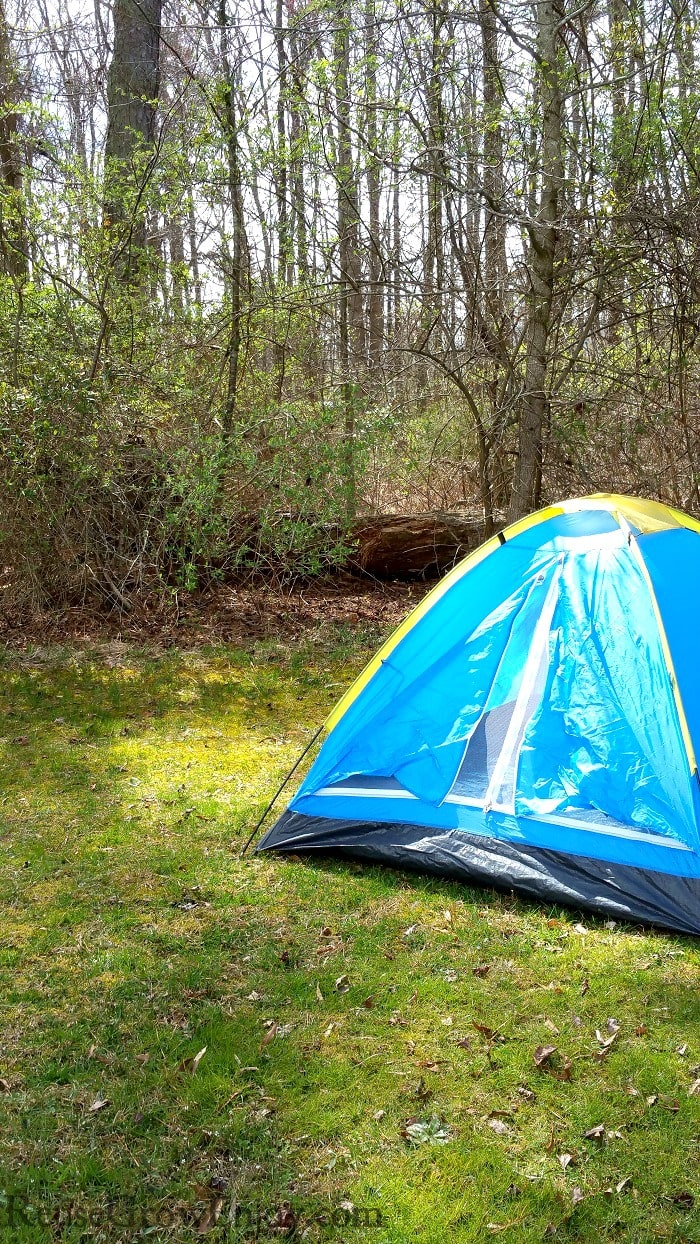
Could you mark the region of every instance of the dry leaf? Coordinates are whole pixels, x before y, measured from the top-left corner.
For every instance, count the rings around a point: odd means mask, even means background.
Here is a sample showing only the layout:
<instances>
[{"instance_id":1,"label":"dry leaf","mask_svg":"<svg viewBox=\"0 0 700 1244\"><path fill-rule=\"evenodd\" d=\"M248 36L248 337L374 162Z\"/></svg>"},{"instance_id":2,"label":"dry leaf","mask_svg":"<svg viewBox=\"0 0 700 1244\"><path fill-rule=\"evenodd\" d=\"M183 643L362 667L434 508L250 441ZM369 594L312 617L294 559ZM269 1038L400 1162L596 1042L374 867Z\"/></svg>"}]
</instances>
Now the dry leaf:
<instances>
[{"instance_id":1,"label":"dry leaf","mask_svg":"<svg viewBox=\"0 0 700 1244\"><path fill-rule=\"evenodd\" d=\"M202 1235L207 1233L215 1226L219 1219L224 1202L223 1198L219 1196L212 1200L204 1211L197 1224L197 1234Z\"/></svg>"},{"instance_id":2,"label":"dry leaf","mask_svg":"<svg viewBox=\"0 0 700 1244\"><path fill-rule=\"evenodd\" d=\"M640 1036L646 1035L648 1030L646 1024L639 1024L635 1029L635 1035Z\"/></svg>"},{"instance_id":3,"label":"dry leaf","mask_svg":"<svg viewBox=\"0 0 700 1244\"><path fill-rule=\"evenodd\" d=\"M187 1072L194 1075L204 1054L206 1053L207 1047L205 1046L194 1056L182 1060L177 1069L180 1073Z\"/></svg>"},{"instance_id":4,"label":"dry leaf","mask_svg":"<svg viewBox=\"0 0 700 1244\"><path fill-rule=\"evenodd\" d=\"M555 1079L562 1081L571 1081L571 1075L572 1063L570 1059L562 1056L561 1061L553 1072Z\"/></svg>"},{"instance_id":5,"label":"dry leaf","mask_svg":"<svg viewBox=\"0 0 700 1244\"><path fill-rule=\"evenodd\" d=\"M247 1000L253 1002L257 1002L261 1000L261 994L255 990L254 990L247 996Z\"/></svg>"},{"instance_id":6,"label":"dry leaf","mask_svg":"<svg viewBox=\"0 0 700 1244\"><path fill-rule=\"evenodd\" d=\"M688 1050L688 1046L686 1042L676 1049L677 1054L684 1057Z\"/></svg>"},{"instance_id":7,"label":"dry leaf","mask_svg":"<svg viewBox=\"0 0 700 1244\"><path fill-rule=\"evenodd\" d=\"M658 1099L658 1094L653 1094L646 1097L646 1104L651 1107L657 1103Z\"/></svg>"},{"instance_id":8,"label":"dry leaf","mask_svg":"<svg viewBox=\"0 0 700 1244\"><path fill-rule=\"evenodd\" d=\"M612 1017L606 1020L606 1029L609 1034L617 1034L619 1030L620 1026L618 1022Z\"/></svg>"},{"instance_id":9,"label":"dry leaf","mask_svg":"<svg viewBox=\"0 0 700 1244\"><path fill-rule=\"evenodd\" d=\"M688 1096L693 1096L700 1095L700 1078L697 1078L691 1085L688 1091Z\"/></svg>"},{"instance_id":10,"label":"dry leaf","mask_svg":"<svg viewBox=\"0 0 700 1244\"><path fill-rule=\"evenodd\" d=\"M448 909L442 912L444 922L448 924L452 923L452 914Z\"/></svg>"},{"instance_id":11,"label":"dry leaf","mask_svg":"<svg viewBox=\"0 0 700 1244\"><path fill-rule=\"evenodd\" d=\"M556 1036L560 1035L560 1031L553 1022L549 1018L545 1018L544 1022L544 1026Z\"/></svg>"},{"instance_id":12,"label":"dry leaf","mask_svg":"<svg viewBox=\"0 0 700 1244\"><path fill-rule=\"evenodd\" d=\"M604 1139L606 1129L604 1124L600 1124L594 1126L584 1133L584 1137L587 1139L594 1139L600 1141Z\"/></svg>"},{"instance_id":13,"label":"dry leaf","mask_svg":"<svg viewBox=\"0 0 700 1244\"><path fill-rule=\"evenodd\" d=\"M536 1093L526 1086L519 1086L517 1090L519 1096L528 1102L532 1102L536 1101Z\"/></svg>"},{"instance_id":14,"label":"dry leaf","mask_svg":"<svg viewBox=\"0 0 700 1244\"><path fill-rule=\"evenodd\" d=\"M350 987L349 979L347 974L343 974L337 978L335 982L335 989L340 993L348 992Z\"/></svg>"},{"instance_id":15,"label":"dry leaf","mask_svg":"<svg viewBox=\"0 0 700 1244\"><path fill-rule=\"evenodd\" d=\"M534 1050L533 1057L536 1066L541 1068L556 1051L557 1047L552 1045L540 1045Z\"/></svg>"},{"instance_id":16,"label":"dry leaf","mask_svg":"<svg viewBox=\"0 0 700 1244\"><path fill-rule=\"evenodd\" d=\"M335 1025L332 1021L326 1029L323 1034L324 1038L328 1038L331 1034L335 1026Z\"/></svg>"},{"instance_id":17,"label":"dry leaf","mask_svg":"<svg viewBox=\"0 0 700 1244\"><path fill-rule=\"evenodd\" d=\"M316 987L316 997L319 1002L324 1002L324 997L320 989L320 987L317 982Z\"/></svg>"},{"instance_id":18,"label":"dry leaf","mask_svg":"<svg viewBox=\"0 0 700 1244\"><path fill-rule=\"evenodd\" d=\"M11 1092L11 1087L10 1082L4 1078L0 1078L0 1092Z\"/></svg>"},{"instance_id":19,"label":"dry leaf","mask_svg":"<svg viewBox=\"0 0 700 1244\"><path fill-rule=\"evenodd\" d=\"M103 1109L111 1104L110 1099L105 1099L98 1095L92 1104L88 1108L88 1113L95 1113Z\"/></svg>"},{"instance_id":20,"label":"dry leaf","mask_svg":"<svg viewBox=\"0 0 700 1244\"><path fill-rule=\"evenodd\" d=\"M482 978L486 977L490 971L490 965L484 963L476 965L472 970L472 973L476 976Z\"/></svg>"},{"instance_id":21,"label":"dry leaf","mask_svg":"<svg viewBox=\"0 0 700 1244\"><path fill-rule=\"evenodd\" d=\"M487 1026L473 1020L472 1026L489 1040L493 1040L496 1035L495 1031L491 1029Z\"/></svg>"},{"instance_id":22,"label":"dry leaf","mask_svg":"<svg viewBox=\"0 0 700 1244\"><path fill-rule=\"evenodd\" d=\"M581 990L581 996L583 997L588 992L590 987L588 978L585 978L582 983Z\"/></svg>"},{"instance_id":23,"label":"dry leaf","mask_svg":"<svg viewBox=\"0 0 700 1244\"><path fill-rule=\"evenodd\" d=\"M576 1161L574 1155L567 1153L563 1153L556 1156L563 1170L566 1170L569 1165L576 1165Z\"/></svg>"},{"instance_id":24,"label":"dry leaf","mask_svg":"<svg viewBox=\"0 0 700 1244\"><path fill-rule=\"evenodd\" d=\"M381 1121L385 1116L386 1112L383 1108L378 1110L373 1113L373 1119L376 1121Z\"/></svg>"},{"instance_id":25,"label":"dry leaf","mask_svg":"<svg viewBox=\"0 0 700 1244\"><path fill-rule=\"evenodd\" d=\"M368 1009L372 1009L374 1005L374 996L370 995L361 1004L363 1008Z\"/></svg>"},{"instance_id":26,"label":"dry leaf","mask_svg":"<svg viewBox=\"0 0 700 1244\"><path fill-rule=\"evenodd\" d=\"M577 1185L572 1188L572 1201L575 1206L581 1203L584 1199L584 1195L582 1191Z\"/></svg>"},{"instance_id":27,"label":"dry leaf","mask_svg":"<svg viewBox=\"0 0 700 1244\"><path fill-rule=\"evenodd\" d=\"M612 931L617 927L617 922L613 920L609 920L604 922L604 926L607 930Z\"/></svg>"},{"instance_id":28,"label":"dry leaf","mask_svg":"<svg viewBox=\"0 0 700 1244\"><path fill-rule=\"evenodd\" d=\"M260 1044L260 1049L262 1049L269 1045L274 1039L278 1030L278 1024L275 1022L269 1027L264 1035Z\"/></svg>"},{"instance_id":29,"label":"dry leaf","mask_svg":"<svg viewBox=\"0 0 700 1244\"><path fill-rule=\"evenodd\" d=\"M682 1191L672 1196L672 1202L679 1205L683 1208L689 1209L693 1208L695 1201L694 1195L687 1191Z\"/></svg>"},{"instance_id":30,"label":"dry leaf","mask_svg":"<svg viewBox=\"0 0 700 1244\"><path fill-rule=\"evenodd\" d=\"M269 1229L274 1232L283 1233L290 1233L294 1231L296 1227L296 1215L288 1202L284 1202L278 1209L275 1215L269 1222Z\"/></svg>"},{"instance_id":31,"label":"dry leaf","mask_svg":"<svg viewBox=\"0 0 700 1244\"><path fill-rule=\"evenodd\" d=\"M500 1118L491 1118L487 1120L489 1128L499 1135L506 1135L510 1132L508 1127Z\"/></svg>"},{"instance_id":32,"label":"dry leaf","mask_svg":"<svg viewBox=\"0 0 700 1244\"><path fill-rule=\"evenodd\" d=\"M587 934L589 930L581 923L574 924L574 931L582 936Z\"/></svg>"},{"instance_id":33,"label":"dry leaf","mask_svg":"<svg viewBox=\"0 0 700 1244\"><path fill-rule=\"evenodd\" d=\"M631 1182L631 1175L623 1179L616 1184L615 1189L618 1194L622 1192L625 1187Z\"/></svg>"},{"instance_id":34,"label":"dry leaf","mask_svg":"<svg viewBox=\"0 0 700 1244\"><path fill-rule=\"evenodd\" d=\"M329 938L333 936L331 928L328 925L321 930L320 936L325 938Z\"/></svg>"},{"instance_id":35,"label":"dry leaf","mask_svg":"<svg viewBox=\"0 0 700 1244\"><path fill-rule=\"evenodd\" d=\"M144 1053L136 1054L134 1057L137 1062L142 1066L145 1066L148 1062L150 1058L150 1052L146 1052Z\"/></svg>"}]
</instances>

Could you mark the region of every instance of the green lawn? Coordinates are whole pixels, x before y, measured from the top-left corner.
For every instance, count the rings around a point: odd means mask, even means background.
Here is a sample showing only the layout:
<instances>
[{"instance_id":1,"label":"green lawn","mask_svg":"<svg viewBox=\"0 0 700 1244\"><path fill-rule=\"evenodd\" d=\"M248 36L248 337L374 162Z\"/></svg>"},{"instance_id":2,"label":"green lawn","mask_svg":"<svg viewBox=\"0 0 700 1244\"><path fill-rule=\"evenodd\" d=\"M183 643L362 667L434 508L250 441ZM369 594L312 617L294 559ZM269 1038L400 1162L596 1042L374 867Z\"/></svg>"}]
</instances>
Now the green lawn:
<instances>
[{"instance_id":1,"label":"green lawn","mask_svg":"<svg viewBox=\"0 0 700 1244\"><path fill-rule=\"evenodd\" d=\"M700 1241L700 1095L690 1090L700 1076L700 946L689 939L620 926L418 876L326 861L238 858L238 851L278 781L379 638L328 628L293 653L273 643L151 655L116 644L89 651L58 651L3 658L0 687L1 838L0 1239L4 1241L254 1240L294 1238L377 1241ZM533 1053L546 1044L557 1048L538 1068Z\"/></svg>"}]
</instances>

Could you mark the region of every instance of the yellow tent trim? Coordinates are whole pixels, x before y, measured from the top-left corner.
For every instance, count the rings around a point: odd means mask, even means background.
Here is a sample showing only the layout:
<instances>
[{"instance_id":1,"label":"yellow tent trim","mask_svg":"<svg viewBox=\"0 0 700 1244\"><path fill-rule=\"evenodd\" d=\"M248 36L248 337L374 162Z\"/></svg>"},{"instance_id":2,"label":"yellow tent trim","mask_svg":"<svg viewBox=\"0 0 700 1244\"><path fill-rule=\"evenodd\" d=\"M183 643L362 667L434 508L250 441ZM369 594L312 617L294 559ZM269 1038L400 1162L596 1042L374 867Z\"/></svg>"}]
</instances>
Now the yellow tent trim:
<instances>
[{"instance_id":1,"label":"yellow tent trim","mask_svg":"<svg viewBox=\"0 0 700 1244\"><path fill-rule=\"evenodd\" d=\"M333 728L393 650L427 612L462 576L481 562L502 544L558 515L599 509L608 511L622 528L631 527L641 535L676 527L684 527L700 533L699 521L670 506L645 499L607 493L598 493L548 506L506 527L500 535L491 538L467 556L433 588L399 626L363 670L329 715L324 724L326 732ZM696 766L684 711L680 700L668 646L650 581L649 585L672 681L683 734L692 768Z\"/></svg>"}]
</instances>

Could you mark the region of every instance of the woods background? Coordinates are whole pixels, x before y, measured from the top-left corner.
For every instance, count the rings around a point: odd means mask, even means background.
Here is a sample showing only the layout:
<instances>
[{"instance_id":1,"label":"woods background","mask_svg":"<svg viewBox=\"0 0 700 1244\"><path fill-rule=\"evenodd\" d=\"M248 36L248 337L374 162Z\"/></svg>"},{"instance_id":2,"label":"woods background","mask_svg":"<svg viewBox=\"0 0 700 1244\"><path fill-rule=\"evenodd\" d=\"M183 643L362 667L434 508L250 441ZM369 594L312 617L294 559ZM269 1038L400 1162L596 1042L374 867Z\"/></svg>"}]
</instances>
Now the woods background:
<instances>
[{"instance_id":1,"label":"woods background","mask_svg":"<svg viewBox=\"0 0 700 1244\"><path fill-rule=\"evenodd\" d=\"M343 560L358 515L440 509L483 515L484 533L552 497L601 490L640 492L698 512L700 154L697 8L694 0L438 0L274 0L214 0L0 0L0 553L3 608L60 606L89 598L123 610L148 592L178 593L248 569L303 576Z\"/></svg>"}]
</instances>

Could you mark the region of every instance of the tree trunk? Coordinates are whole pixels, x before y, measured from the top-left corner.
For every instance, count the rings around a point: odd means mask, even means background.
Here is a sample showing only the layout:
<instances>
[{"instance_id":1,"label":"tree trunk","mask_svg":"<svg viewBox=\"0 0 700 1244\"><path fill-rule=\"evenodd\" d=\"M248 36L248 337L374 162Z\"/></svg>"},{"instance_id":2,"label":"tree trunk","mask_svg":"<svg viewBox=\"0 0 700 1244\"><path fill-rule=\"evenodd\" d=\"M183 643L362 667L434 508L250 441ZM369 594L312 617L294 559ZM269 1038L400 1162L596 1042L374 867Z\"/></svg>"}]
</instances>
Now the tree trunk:
<instances>
[{"instance_id":1,"label":"tree trunk","mask_svg":"<svg viewBox=\"0 0 700 1244\"><path fill-rule=\"evenodd\" d=\"M29 268L22 190L22 165L18 137L20 89L16 67L12 51L4 1L0 0L0 268L9 276L21 281L28 276Z\"/></svg>"},{"instance_id":2,"label":"tree trunk","mask_svg":"<svg viewBox=\"0 0 700 1244\"><path fill-rule=\"evenodd\" d=\"M146 243L146 213L144 194L151 172L149 161L155 138L156 106L159 89L161 0L114 0L114 44L108 79L108 121L105 148L104 214L106 223L125 225L126 231L118 263L119 276L130 280L135 274Z\"/></svg>"},{"instance_id":3,"label":"tree trunk","mask_svg":"<svg viewBox=\"0 0 700 1244\"><path fill-rule=\"evenodd\" d=\"M542 461L543 430L549 411L547 379L551 314L554 289L554 267L558 225L558 201L564 175L562 137L561 45L554 0L537 0L537 63L541 104L542 142L540 189L535 221L529 226L529 250L527 272L530 286L527 298L528 316L525 379L518 430L518 453L510 501L509 518L513 521L525 515L538 504Z\"/></svg>"},{"instance_id":4,"label":"tree trunk","mask_svg":"<svg viewBox=\"0 0 700 1244\"><path fill-rule=\"evenodd\" d=\"M350 28L351 18L349 0L338 0L334 47L337 125L336 179L338 202L339 310L339 342L341 389L344 411L344 459L347 520L351 522L356 510L355 439L355 401L353 375L364 352L358 235L358 221L359 215L352 147L350 117ZM354 357L351 369L351 352Z\"/></svg>"},{"instance_id":5,"label":"tree trunk","mask_svg":"<svg viewBox=\"0 0 700 1244\"><path fill-rule=\"evenodd\" d=\"M218 17L221 46L221 59L224 82L222 122L226 144L229 207L233 218L232 243L228 279L230 310L228 344L228 370L226 394L222 414L223 441L228 441L233 430L237 409L240 357L242 338L242 323L244 244L243 193L235 97L235 81L229 53L229 26L226 0L219 0Z\"/></svg>"}]
</instances>

